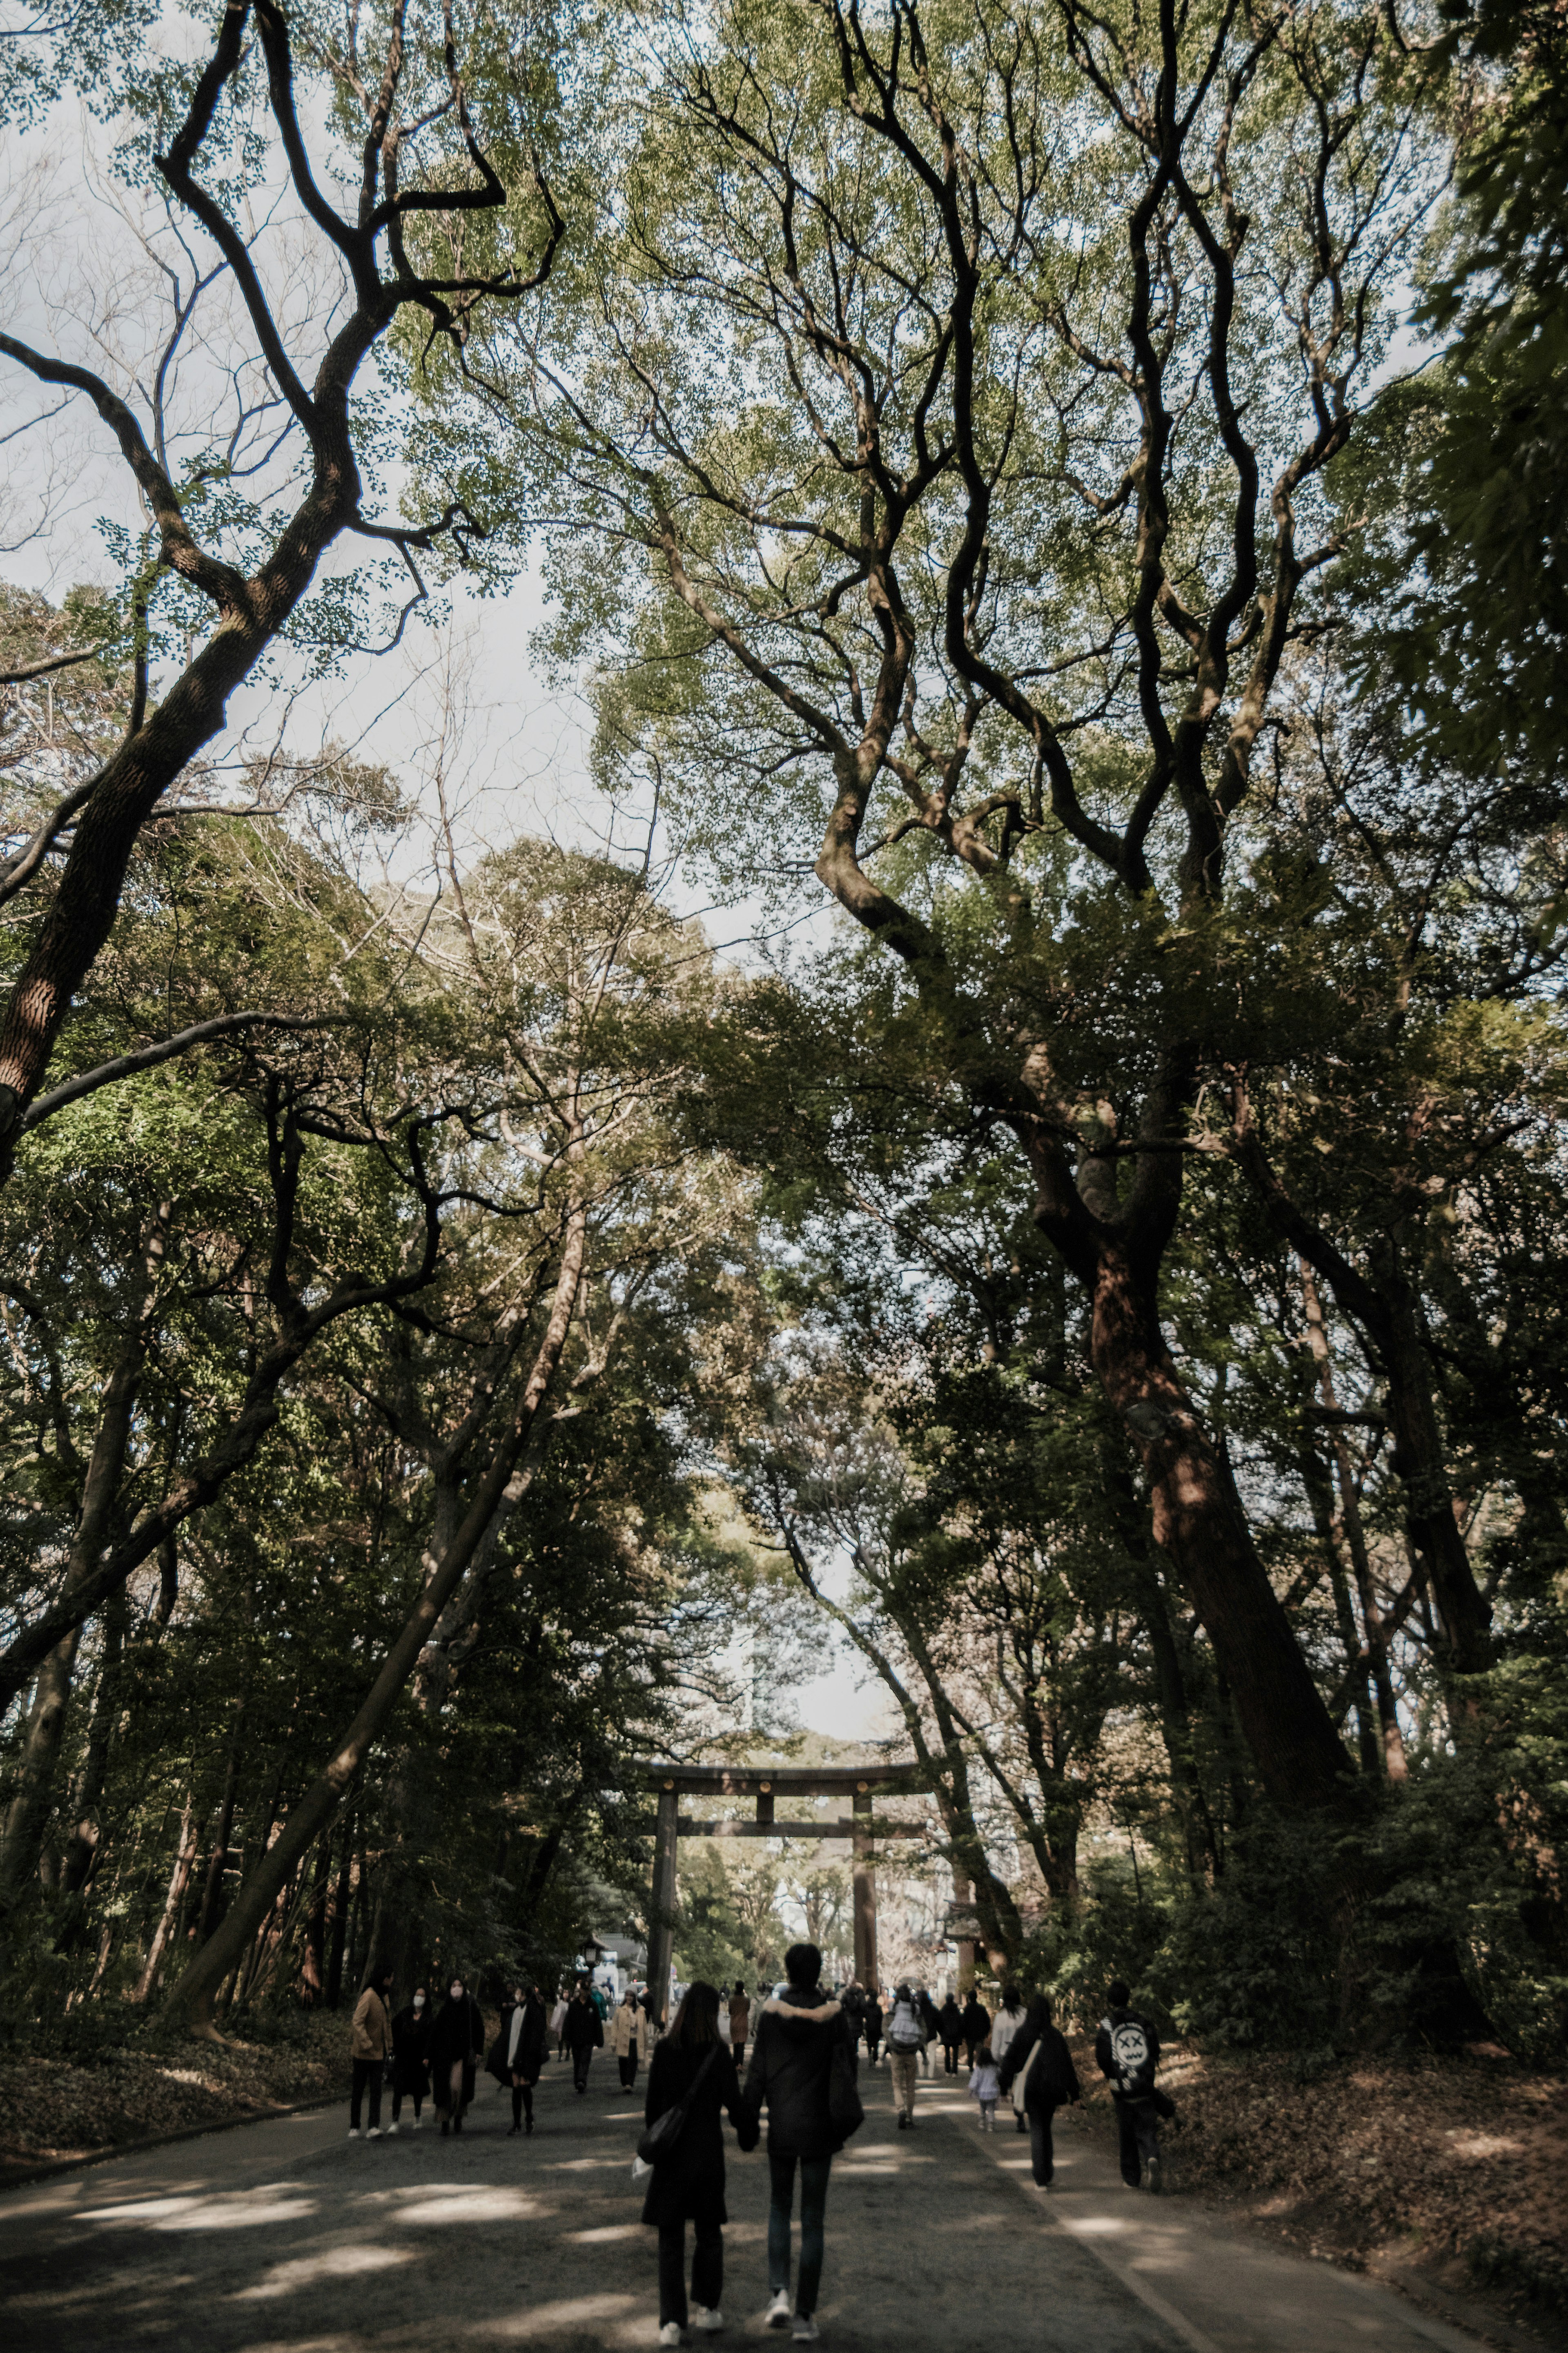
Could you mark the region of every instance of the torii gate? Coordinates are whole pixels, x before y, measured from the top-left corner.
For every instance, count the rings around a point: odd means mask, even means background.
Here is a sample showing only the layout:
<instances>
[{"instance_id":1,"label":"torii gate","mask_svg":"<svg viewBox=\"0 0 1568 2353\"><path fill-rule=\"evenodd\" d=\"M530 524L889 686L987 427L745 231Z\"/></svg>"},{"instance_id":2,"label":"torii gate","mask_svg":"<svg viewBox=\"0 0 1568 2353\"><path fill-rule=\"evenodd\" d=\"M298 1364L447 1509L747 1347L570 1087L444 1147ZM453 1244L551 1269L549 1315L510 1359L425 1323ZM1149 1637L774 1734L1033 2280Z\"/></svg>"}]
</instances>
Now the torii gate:
<instances>
[{"instance_id":1,"label":"torii gate","mask_svg":"<svg viewBox=\"0 0 1568 2353\"><path fill-rule=\"evenodd\" d=\"M855 1973L862 1986L877 1985L876 1906L872 1848L874 1829L885 1836L921 1836L924 1826L889 1821L873 1825L873 1797L917 1792L930 1786L928 1773L915 1761L816 1767L784 1766L744 1769L724 1765L674 1765L645 1760L631 1768L632 1785L654 1789L658 1796L652 1912L648 1941L648 1983L658 2020L665 2022L673 1942L678 1841L681 1835L722 1838L808 1837L816 1841L844 1839L852 1841ZM779 1796L850 1796L851 1815L821 1820L776 1818L774 1802ZM693 1797L755 1799L754 1819L731 1815L701 1820L680 1810L681 1799Z\"/></svg>"}]
</instances>

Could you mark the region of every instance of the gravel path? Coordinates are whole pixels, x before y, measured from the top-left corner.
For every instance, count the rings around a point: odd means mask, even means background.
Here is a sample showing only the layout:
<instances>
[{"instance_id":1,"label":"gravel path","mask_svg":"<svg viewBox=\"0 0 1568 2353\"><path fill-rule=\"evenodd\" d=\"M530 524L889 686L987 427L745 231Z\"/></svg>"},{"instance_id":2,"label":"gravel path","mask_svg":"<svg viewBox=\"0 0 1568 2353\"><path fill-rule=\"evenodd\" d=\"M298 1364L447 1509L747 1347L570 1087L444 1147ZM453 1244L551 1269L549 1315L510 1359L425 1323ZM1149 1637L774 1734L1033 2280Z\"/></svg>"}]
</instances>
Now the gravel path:
<instances>
[{"instance_id":1,"label":"gravel path","mask_svg":"<svg viewBox=\"0 0 1568 2353\"><path fill-rule=\"evenodd\" d=\"M575 2098L563 2069L546 2071L532 2137L507 2138L508 2106L488 2083L462 2137L443 2141L432 2128L372 2143L347 2141L345 2111L312 2114L237 2129L55 2178L0 2196L0 2296L7 2353L615 2353L655 2342L654 2247L628 2173L641 2111L601 2058L586 2097ZM1475 2352L1475 2340L1419 2316L1391 2293L1228 2235L1179 2197L1155 2202L1123 2190L1102 2143L1070 2127L1060 2133L1059 2191L1042 2201L1029 2186L1024 2144L1005 2130L982 2139L970 2105L944 2085L923 2086L917 2132L895 2132L885 2072L867 2083L868 2121L834 2167L820 2323L833 2353L1294 2353ZM725 2337L788 2344L764 2329L766 2170L760 2158L741 2158L730 2144Z\"/></svg>"}]
</instances>

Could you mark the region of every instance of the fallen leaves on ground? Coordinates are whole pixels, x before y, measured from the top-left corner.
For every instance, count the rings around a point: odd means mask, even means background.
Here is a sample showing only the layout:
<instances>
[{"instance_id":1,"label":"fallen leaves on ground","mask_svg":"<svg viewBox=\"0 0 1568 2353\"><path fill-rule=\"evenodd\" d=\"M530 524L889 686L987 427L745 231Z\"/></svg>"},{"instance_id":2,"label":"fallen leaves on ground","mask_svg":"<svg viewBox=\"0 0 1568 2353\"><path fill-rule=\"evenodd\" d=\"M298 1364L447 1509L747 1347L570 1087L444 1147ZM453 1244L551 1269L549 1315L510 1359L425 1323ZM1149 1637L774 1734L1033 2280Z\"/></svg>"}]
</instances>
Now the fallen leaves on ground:
<instances>
[{"instance_id":1,"label":"fallen leaves on ground","mask_svg":"<svg viewBox=\"0 0 1568 2353\"><path fill-rule=\"evenodd\" d=\"M1568 2086L1561 2076L1531 2072L1500 2057L1428 2058L1405 2063L1346 2056L1310 2081L1285 2053L1210 2056L1176 2045L1163 2057L1160 2081L1177 2103L1182 2129L1166 2135L1173 2186L1226 2200L1302 2251L1360 2267L1380 2252L1429 2271L1450 2286L1483 2278L1514 2298L1532 2289L1540 2306L1555 2306L1568 2284L1568 2195L1563 2161ZM1094 2081L1093 2053L1086 2051L1079 2073Z\"/></svg>"},{"instance_id":2,"label":"fallen leaves on ground","mask_svg":"<svg viewBox=\"0 0 1568 2353\"><path fill-rule=\"evenodd\" d=\"M258 2112L292 2106L346 2091L350 2073L347 2010L304 2020L291 2027L289 2041L269 2044L238 2039L232 2047L187 2040L161 2049L118 2046L80 2061L46 2056L8 2056L0 2060L0 2179L55 2158L78 2157L155 2136L236 2120Z\"/></svg>"}]
</instances>

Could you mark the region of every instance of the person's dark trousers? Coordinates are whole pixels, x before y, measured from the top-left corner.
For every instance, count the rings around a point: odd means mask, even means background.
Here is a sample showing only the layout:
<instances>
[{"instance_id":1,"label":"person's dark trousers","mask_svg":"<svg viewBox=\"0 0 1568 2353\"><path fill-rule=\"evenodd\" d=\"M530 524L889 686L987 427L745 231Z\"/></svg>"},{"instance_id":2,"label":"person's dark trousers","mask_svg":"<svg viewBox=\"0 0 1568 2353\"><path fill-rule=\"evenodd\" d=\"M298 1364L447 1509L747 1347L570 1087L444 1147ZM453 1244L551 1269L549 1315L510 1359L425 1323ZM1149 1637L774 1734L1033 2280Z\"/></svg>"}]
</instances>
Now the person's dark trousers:
<instances>
[{"instance_id":1,"label":"person's dark trousers","mask_svg":"<svg viewBox=\"0 0 1568 2353\"><path fill-rule=\"evenodd\" d=\"M801 2180L800 2250L795 2307L798 2314L808 2316L815 2314L825 2253L825 2207L832 2159L830 2156L798 2159ZM768 2229L769 2295L788 2290L790 2279L791 2222L796 2157L769 2150L771 2197Z\"/></svg>"},{"instance_id":2,"label":"person's dark trousers","mask_svg":"<svg viewBox=\"0 0 1568 2353\"><path fill-rule=\"evenodd\" d=\"M617 2059L621 2087L628 2092L634 2087L637 2070L637 2057L634 2052Z\"/></svg>"},{"instance_id":3,"label":"person's dark trousers","mask_svg":"<svg viewBox=\"0 0 1568 2353\"><path fill-rule=\"evenodd\" d=\"M743 2066L746 2045L744 2038L732 2040L731 2048L733 2060L738 2072Z\"/></svg>"},{"instance_id":4,"label":"person's dark trousers","mask_svg":"<svg viewBox=\"0 0 1568 2353\"><path fill-rule=\"evenodd\" d=\"M684 2274L685 2223L678 2221L658 2226L659 2320L661 2328L672 2322L684 2329L689 2317ZM690 2287L691 2301L712 2310L720 2305L722 2288L723 2251L721 2228L717 2222L693 2223L694 2242Z\"/></svg>"},{"instance_id":5,"label":"person's dark trousers","mask_svg":"<svg viewBox=\"0 0 1568 2353\"><path fill-rule=\"evenodd\" d=\"M391 2114L393 2125L396 2125L400 2117L405 2094L395 2084L393 2091ZM415 2093L407 2095L412 2099L415 2118L417 2123L421 2116L424 2094Z\"/></svg>"},{"instance_id":6,"label":"person's dark trousers","mask_svg":"<svg viewBox=\"0 0 1568 2353\"><path fill-rule=\"evenodd\" d=\"M1052 2128L1054 2106L1042 2109L1031 2109L1028 2113L1028 2126L1031 2141L1031 2164L1033 2179L1037 2186L1046 2187L1051 2182L1054 2175L1054 2151Z\"/></svg>"},{"instance_id":7,"label":"person's dark trousers","mask_svg":"<svg viewBox=\"0 0 1568 2353\"><path fill-rule=\"evenodd\" d=\"M947 2074L953 2075L958 2072L957 2045L951 2043L944 2043L944 2070Z\"/></svg>"},{"instance_id":8,"label":"person's dark trousers","mask_svg":"<svg viewBox=\"0 0 1568 2353\"><path fill-rule=\"evenodd\" d=\"M531 2085L514 2084L511 2090L512 2117L514 2127L520 2124L525 2112L531 2130L533 2119L533 2097Z\"/></svg>"},{"instance_id":9,"label":"person's dark trousers","mask_svg":"<svg viewBox=\"0 0 1568 2353\"><path fill-rule=\"evenodd\" d=\"M978 2050L981 2046L971 2040L965 2044L967 2064L972 2071L975 2067Z\"/></svg>"},{"instance_id":10,"label":"person's dark trousers","mask_svg":"<svg viewBox=\"0 0 1568 2353\"><path fill-rule=\"evenodd\" d=\"M353 2073L351 2101L351 2127L356 2131L360 2128L363 2101L367 2088L369 2095L369 2124L372 2129L379 2129L384 2063L382 2059L367 2060L356 2058L353 2062Z\"/></svg>"},{"instance_id":11,"label":"person's dark trousers","mask_svg":"<svg viewBox=\"0 0 1568 2353\"><path fill-rule=\"evenodd\" d=\"M1118 2126L1120 2164L1123 2180L1131 2187L1140 2186L1142 2168L1159 2158L1158 2115L1152 2099L1114 2097Z\"/></svg>"},{"instance_id":12,"label":"person's dark trousers","mask_svg":"<svg viewBox=\"0 0 1568 2353\"><path fill-rule=\"evenodd\" d=\"M589 2068L593 2047L585 2045L575 2049L573 2053L574 2088L580 2094L585 2093L587 2087Z\"/></svg>"}]
</instances>

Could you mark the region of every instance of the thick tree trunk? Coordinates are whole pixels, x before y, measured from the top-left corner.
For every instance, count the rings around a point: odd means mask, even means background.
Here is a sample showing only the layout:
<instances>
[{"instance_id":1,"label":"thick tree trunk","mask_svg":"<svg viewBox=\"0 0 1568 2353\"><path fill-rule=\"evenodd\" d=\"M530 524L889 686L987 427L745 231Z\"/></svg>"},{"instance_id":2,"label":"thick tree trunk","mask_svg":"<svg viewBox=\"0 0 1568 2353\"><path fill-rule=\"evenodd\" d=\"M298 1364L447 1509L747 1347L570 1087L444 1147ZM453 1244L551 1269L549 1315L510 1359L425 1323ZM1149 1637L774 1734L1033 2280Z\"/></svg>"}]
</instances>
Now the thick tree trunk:
<instances>
[{"instance_id":1,"label":"thick tree trunk","mask_svg":"<svg viewBox=\"0 0 1568 2353\"><path fill-rule=\"evenodd\" d=\"M1289 1810L1352 1810L1356 1777L1253 1541L1221 1446L1205 1429L1177 1377L1158 1326L1151 1273L1140 1276L1124 1250L1110 1242L1100 1250L1094 1289L1091 1356L1108 1400L1128 1428L1148 1481L1155 1541L1172 1561L1206 1631L1265 1788L1274 1802Z\"/></svg>"},{"instance_id":2,"label":"thick tree trunk","mask_svg":"<svg viewBox=\"0 0 1568 2353\"><path fill-rule=\"evenodd\" d=\"M210 2031L212 2000L235 1957L261 1927L279 1890L332 1818L390 1715L445 1607L479 1553L495 1514L504 1504L560 1363L582 1282L586 1247L586 1213L576 1202L569 1213L551 1313L514 1420L440 1565L429 1577L370 1691L334 1751L291 1812L281 1834L241 1887L224 1923L168 1997L167 2015L185 2015L199 2031Z\"/></svg>"},{"instance_id":3,"label":"thick tree trunk","mask_svg":"<svg viewBox=\"0 0 1568 2353\"><path fill-rule=\"evenodd\" d=\"M56 1767L68 1707L80 1630L72 1630L47 1657L40 1671L27 1720L14 1792L0 1841L0 1917L10 1912L37 1876L52 1807Z\"/></svg>"}]
</instances>

